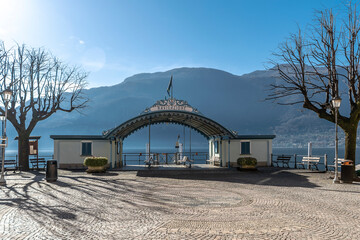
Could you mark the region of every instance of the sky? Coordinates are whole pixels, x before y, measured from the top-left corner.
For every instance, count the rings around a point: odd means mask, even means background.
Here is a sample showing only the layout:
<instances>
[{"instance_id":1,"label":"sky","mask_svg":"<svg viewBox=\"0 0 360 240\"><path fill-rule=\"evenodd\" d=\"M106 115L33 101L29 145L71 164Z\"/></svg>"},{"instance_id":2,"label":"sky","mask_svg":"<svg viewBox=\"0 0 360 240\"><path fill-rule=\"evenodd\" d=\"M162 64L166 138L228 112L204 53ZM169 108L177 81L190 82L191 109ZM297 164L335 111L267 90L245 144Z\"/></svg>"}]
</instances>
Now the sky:
<instances>
[{"instance_id":1,"label":"sky","mask_svg":"<svg viewBox=\"0 0 360 240\"><path fill-rule=\"evenodd\" d=\"M170 0L0 0L0 38L9 48L17 43L47 49L66 63L79 66L90 73L88 80L88 87L108 86L120 83L126 78L139 73L165 71L180 67L204 67L220 69L238 75L264 69L272 53L292 33L297 31L297 26L306 27L313 20L315 10L341 7L341 0Z\"/></svg>"}]
</instances>

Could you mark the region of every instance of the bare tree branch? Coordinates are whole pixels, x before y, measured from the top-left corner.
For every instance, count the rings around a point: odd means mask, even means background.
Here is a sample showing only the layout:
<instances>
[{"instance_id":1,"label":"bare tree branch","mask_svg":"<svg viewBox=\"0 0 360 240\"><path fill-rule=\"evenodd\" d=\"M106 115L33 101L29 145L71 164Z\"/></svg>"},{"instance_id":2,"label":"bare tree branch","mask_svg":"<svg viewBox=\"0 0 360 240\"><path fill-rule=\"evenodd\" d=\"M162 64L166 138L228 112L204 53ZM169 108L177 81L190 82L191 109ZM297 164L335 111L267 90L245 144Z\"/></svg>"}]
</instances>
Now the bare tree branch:
<instances>
[{"instance_id":1,"label":"bare tree branch","mask_svg":"<svg viewBox=\"0 0 360 240\"><path fill-rule=\"evenodd\" d=\"M279 47L278 52L274 53L274 59L271 61L273 65L271 69L277 72L279 81L270 85L270 93L267 99L272 100L280 104L285 104L290 105L302 103L303 108L309 109L317 114L320 118L325 119L331 122L335 122L335 109L332 107L331 100L342 95L343 100L342 105L346 104L346 96L350 107L350 114L344 116L338 110L338 123L345 133L345 158L355 160L357 130L360 119L360 43L359 39L360 27L360 16L357 5L347 0L345 14L334 14L332 9L317 12L315 20L310 31L305 35L299 30L297 34L290 35L289 39ZM342 16L341 22L336 22L335 16Z\"/></svg>"},{"instance_id":2,"label":"bare tree branch","mask_svg":"<svg viewBox=\"0 0 360 240\"><path fill-rule=\"evenodd\" d=\"M13 97L9 105L8 115L8 119L13 125L18 133L20 138L24 139L28 138L38 122L46 119L58 111L70 112L82 109L86 106L88 99L84 94L84 90L86 86L86 79L89 73L83 72L79 67L70 67L65 64L48 52L43 49L38 49L30 48L24 45L18 45L15 47L7 50L2 42L0 44L0 92L9 89L13 92ZM4 114L4 108L0 106L0 112ZM1 99L4 106L4 100L1 95ZM23 166L29 164L23 161Z\"/></svg>"}]
</instances>

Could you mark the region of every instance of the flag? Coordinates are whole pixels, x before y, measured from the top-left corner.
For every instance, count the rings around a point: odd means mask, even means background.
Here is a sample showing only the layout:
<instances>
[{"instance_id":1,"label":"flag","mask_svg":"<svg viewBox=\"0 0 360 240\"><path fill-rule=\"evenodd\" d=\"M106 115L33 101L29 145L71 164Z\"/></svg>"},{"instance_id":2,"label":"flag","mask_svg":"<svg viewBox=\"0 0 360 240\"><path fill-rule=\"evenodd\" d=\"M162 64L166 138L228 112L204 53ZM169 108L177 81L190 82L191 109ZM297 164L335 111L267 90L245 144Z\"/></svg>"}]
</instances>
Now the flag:
<instances>
[{"instance_id":1,"label":"flag","mask_svg":"<svg viewBox=\"0 0 360 240\"><path fill-rule=\"evenodd\" d=\"M170 91L172 87L172 77L173 79L172 75L167 89L168 96L169 95L170 97Z\"/></svg>"}]
</instances>

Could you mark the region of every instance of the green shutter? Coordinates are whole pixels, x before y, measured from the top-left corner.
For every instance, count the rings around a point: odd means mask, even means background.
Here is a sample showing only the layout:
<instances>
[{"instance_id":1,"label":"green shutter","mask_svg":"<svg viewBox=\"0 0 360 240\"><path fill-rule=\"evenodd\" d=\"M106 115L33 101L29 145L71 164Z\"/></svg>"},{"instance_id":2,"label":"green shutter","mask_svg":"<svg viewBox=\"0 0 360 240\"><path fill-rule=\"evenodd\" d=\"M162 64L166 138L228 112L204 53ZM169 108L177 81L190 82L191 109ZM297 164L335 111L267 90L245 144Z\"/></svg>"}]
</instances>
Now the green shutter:
<instances>
[{"instance_id":1,"label":"green shutter","mask_svg":"<svg viewBox=\"0 0 360 240\"><path fill-rule=\"evenodd\" d=\"M93 154L91 153L92 143L90 142L83 142L82 145L82 155L85 156L90 156Z\"/></svg>"},{"instance_id":2,"label":"green shutter","mask_svg":"<svg viewBox=\"0 0 360 240\"><path fill-rule=\"evenodd\" d=\"M241 142L241 154L250 154L250 142Z\"/></svg>"}]
</instances>

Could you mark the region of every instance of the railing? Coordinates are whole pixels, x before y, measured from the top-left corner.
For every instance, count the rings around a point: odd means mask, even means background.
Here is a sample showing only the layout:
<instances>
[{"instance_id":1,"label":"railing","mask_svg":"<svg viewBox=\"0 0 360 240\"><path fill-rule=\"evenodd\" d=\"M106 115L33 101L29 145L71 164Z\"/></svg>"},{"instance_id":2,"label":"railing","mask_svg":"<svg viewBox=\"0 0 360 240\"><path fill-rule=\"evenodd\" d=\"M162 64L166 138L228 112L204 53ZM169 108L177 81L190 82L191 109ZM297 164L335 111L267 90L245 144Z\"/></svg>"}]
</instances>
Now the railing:
<instances>
[{"instance_id":1,"label":"railing","mask_svg":"<svg viewBox=\"0 0 360 240\"><path fill-rule=\"evenodd\" d=\"M299 164L300 163L302 162L302 158L305 157L309 156L307 155L303 155L293 154L288 164L290 168L298 168ZM328 171L328 158L327 154L323 154L325 155L312 155L312 157L320 157L320 163L319 161L320 169L323 170ZM275 159L275 161L278 156L286 155L289 156L291 155L283 154L271 154L271 164L273 167L273 159ZM309 165L307 164L304 166L309 169Z\"/></svg>"},{"instance_id":2,"label":"railing","mask_svg":"<svg viewBox=\"0 0 360 240\"><path fill-rule=\"evenodd\" d=\"M54 155L39 155L37 159L32 156L29 156L29 168L32 169L45 169L47 161L53 159ZM12 164L7 164L14 168L19 169L19 161L17 153L16 155L6 155L5 157L5 161L12 162L14 163ZM1 161L2 157L0 155L0 163ZM38 160L41 159L41 161ZM4 166L6 166L5 164ZM31 161L32 160L34 161ZM36 161L37 160L39 161Z\"/></svg>"},{"instance_id":3,"label":"railing","mask_svg":"<svg viewBox=\"0 0 360 240\"><path fill-rule=\"evenodd\" d=\"M178 153L150 153L150 155L155 163L160 165L163 164L169 165L170 164L178 164L178 161L182 159L186 155L189 159L193 160L193 163L198 164L206 164L206 160L208 160L208 153L206 152L190 152L183 152L182 154ZM149 154L147 153L124 153L122 154L124 166L129 165L141 165L145 164L144 161L145 161L149 158Z\"/></svg>"}]
</instances>

